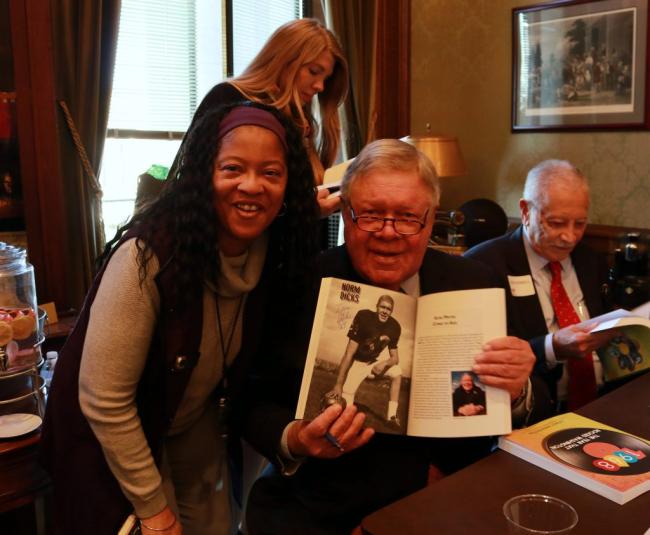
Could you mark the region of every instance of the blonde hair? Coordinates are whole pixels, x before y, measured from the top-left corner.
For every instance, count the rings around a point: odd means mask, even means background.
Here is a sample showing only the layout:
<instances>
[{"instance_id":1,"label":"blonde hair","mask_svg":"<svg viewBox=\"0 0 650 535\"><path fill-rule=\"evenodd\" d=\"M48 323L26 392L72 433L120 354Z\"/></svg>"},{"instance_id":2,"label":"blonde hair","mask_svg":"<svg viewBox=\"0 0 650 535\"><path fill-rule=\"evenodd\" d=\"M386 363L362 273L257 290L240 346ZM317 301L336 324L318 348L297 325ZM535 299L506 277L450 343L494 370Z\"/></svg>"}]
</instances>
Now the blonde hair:
<instances>
[{"instance_id":1,"label":"blonde hair","mask_svg":"<svg viewBox=\"0 0 650 535\"><path fill-rule=\"evenodd\" d=\"M324 168L330 167L336 158L340 137L340 125L338 115L338 108L345 98L348 90L348 67L339 43L333 33L315 19L306 18L291 21L279 27L270 37L242 74L228 81L248 99L275 107L292 119L298 127L302 129L309 141L307 146L317 183L321 183ZM317 96L321 122L320 129L316 130L316 124L310 109L305 108L294 82L302 66L317 59L325 51L330 51L336 63L332 74L326 81L323 92ZM319 142L316 149L316 138Z\"/></svg>"}]
</instances>

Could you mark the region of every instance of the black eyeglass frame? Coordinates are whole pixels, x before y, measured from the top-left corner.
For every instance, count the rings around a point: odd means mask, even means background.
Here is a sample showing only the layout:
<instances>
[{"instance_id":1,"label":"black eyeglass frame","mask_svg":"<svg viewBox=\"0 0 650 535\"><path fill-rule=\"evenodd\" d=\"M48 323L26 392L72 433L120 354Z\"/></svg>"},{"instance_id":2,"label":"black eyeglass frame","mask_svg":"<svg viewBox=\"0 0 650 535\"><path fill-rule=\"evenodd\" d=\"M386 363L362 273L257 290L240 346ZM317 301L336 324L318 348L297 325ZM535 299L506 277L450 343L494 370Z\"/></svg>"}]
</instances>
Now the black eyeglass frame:
<instances>
[{"instance_id":1,"label":"black eyeglass frame","mask_svg":"<svg viewBox=\"0 0 650 535\"><path fill-rule=\"evenodd\" d=\"M350 211L351 217L352 220L359 229L365 232L381 232L385 226L387 221L391 221L393 224L393 228L399 235L410 236L419 234L425 226L430 208L425 213L421 219L395 218L370 216L357 216L351 204L346 203ZM402 232L397 228L397 224L401 222L410 223L416 223L420 225L420 228L414 232ZM359 219L366 220L377 221L377 222L381 221L382 225L378 229L370 230L362 228L359 224Z\"/></svg>"}]
</instances>

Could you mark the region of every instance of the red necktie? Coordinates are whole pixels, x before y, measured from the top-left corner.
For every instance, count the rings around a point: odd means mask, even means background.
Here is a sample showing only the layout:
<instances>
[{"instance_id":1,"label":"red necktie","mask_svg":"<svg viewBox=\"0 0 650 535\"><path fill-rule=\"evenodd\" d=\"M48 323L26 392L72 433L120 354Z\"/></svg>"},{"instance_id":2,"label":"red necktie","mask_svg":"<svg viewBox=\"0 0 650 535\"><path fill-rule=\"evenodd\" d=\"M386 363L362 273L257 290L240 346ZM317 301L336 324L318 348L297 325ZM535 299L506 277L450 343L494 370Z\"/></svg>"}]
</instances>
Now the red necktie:
<instances>
[{"instance_id":1,"label":"red necktie","mask_svg":"<svg viewBox=\"0 0 650 535\"><path fill-rule=\"evenodd\" d=\"M571 411L577 409L596 398L597 394L597 387L594 372L592 353L582 358L567 358L568 374L568 407ZM552 274L551 289L551 301L559 328L561 328L578 323L581 321L569 299L562 282L562 268L559 262L555 261L548 264Z\"/></svg>"}]
</instances>

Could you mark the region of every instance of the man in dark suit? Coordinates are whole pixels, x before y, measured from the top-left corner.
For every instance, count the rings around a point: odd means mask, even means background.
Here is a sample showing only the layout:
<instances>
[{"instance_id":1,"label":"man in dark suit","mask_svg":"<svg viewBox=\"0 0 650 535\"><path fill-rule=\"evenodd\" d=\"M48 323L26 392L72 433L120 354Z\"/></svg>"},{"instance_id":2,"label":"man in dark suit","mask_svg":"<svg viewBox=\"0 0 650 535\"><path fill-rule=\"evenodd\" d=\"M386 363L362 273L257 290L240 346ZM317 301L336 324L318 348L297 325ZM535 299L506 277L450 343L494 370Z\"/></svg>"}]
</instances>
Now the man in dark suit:
<instances>
[{"instance_id":1,"label":"man in dark suit","mask_svg":"<svg viewBox=\"0 0 650 535\"><path fill-rule=\"evenodd\" d=\"M309 339L317 291L308 303L289 319L279 312L268 328L268 351L259 359L245 422L245 435L249 442L274 463L272 469L255 483L248 500L247 522L250 533L324 533L329 534L348 533L365 515L426 485L432 463L439 474L453 471L487 454L493 444L489 437L457 439L426 439L380 434L362 427L364 416L352 405L330 407L312 421L293 420ZM313 272L318 283L321 277L331 276L417 295L443 291L494 287L496 281L489 269L477 262L436 252L427 247L439 198L438 180L431 162L413 147L397 140L379 140L368 145L348 168L342 186L345 245L322 253ZM535 360L528 343L512 336L489 341L476 356L473 369L483 384L507 390L515 413L531 409L528 378ZM342 449L331 442L333 436Z\"/></svg>"},{"instance_id":2,"label":"man in dark suit","mask_svg":"<svg viewBox=\"0 0 650 535\"><path fill-rule=\"evenodd\" d=\"M559 400L562 406L570 397L569 388L571 384L566 367L561 364L569 359L590 359L593 351L608 340L609 334L588 334L589 329L560 325L552 295L553 275L550 265L559 263L561 283L579 321L605 313L605 304L602 298L601 287L605 283L607 266L604 257L597 255L581 242L587 223L589 204L589 188L586 180L580 171L567 161L548 160L540 163L528 172L520 207L522 224L513 232L475 246L465 253L465 257L481 260L496 271L507 296L509 332L514 335L529 340L538 360L534 373L546 382L553 401ZM603 381L599 363L595 361L591 367L587 365L586 380L592 381L591 391ZM570 408L574 409L589 399L584 397Z\"/></svg>"}]
</instances>

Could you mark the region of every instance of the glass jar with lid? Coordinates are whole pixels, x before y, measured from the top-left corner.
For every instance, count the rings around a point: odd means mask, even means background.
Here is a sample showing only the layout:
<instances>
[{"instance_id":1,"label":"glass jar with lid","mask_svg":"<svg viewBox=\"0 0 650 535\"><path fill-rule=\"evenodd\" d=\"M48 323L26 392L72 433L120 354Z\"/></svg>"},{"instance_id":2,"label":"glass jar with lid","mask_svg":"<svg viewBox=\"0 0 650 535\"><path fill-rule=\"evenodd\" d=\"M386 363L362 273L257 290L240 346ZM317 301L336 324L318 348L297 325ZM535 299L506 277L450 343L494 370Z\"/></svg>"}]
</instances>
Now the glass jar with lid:
<instances>
[{"instance_id":1,"label":"glass jar with lid","mask_svg":"<svg viewBox=\"0 0 650 535\"><path fill-rule=\"evenodd\" d=\"M40 347L43 341L43 325L39 319L33 266L27 262L25 250L0 241L0 374L11 374L21 370L37 366L42 359Z\"/></svg>"},{"instance_id":2,"label":"glass jar with lid","mask_svg":"<svg viewBox=\"0 0 650 535\"><path fill-rule=\"evenodd\" d=\"M38 368L42 362L41 346L44 340L43 330L45 314L38 312L33 266L26 261L26 250L0 242L0 439L19 436L31 432L40 426L44 410L44 379L38 375Z\"/></svg>"}]
</instances>

